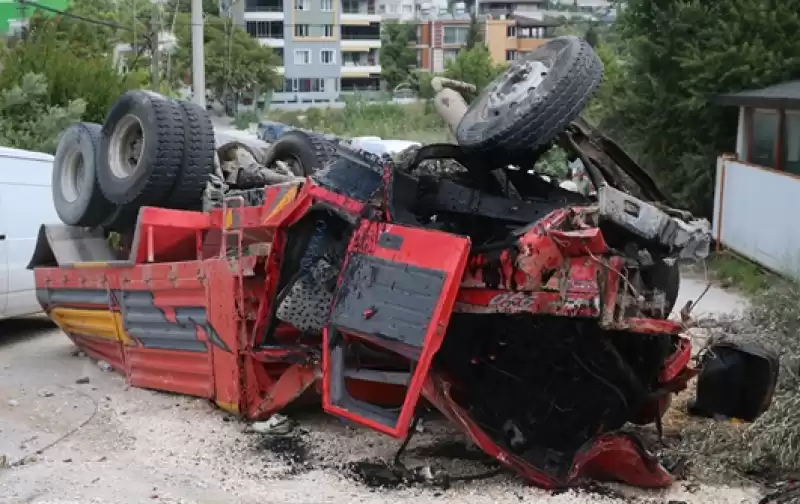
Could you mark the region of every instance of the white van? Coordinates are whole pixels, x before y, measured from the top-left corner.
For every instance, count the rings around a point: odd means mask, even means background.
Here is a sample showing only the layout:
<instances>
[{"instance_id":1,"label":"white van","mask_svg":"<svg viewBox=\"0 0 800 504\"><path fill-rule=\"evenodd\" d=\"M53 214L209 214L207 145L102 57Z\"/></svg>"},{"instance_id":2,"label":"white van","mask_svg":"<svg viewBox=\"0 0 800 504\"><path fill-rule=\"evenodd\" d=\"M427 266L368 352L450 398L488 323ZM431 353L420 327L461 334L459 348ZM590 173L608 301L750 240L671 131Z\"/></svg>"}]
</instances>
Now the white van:
<instances>
[{"instance_id":1,"label":"white van","mask_svg":"<svg viewBox=\"0 0 800 504\"><path fill-rule=\"evenodd\" d=\"M51 189L52 173L54 157L48 154L11 148L0 147L0 319L31 314L41 311L35 292L34 273L26 268L33 254L39 229L42 224L58 224L60 220L54 207Z\"/></svg>"}]
</instances>

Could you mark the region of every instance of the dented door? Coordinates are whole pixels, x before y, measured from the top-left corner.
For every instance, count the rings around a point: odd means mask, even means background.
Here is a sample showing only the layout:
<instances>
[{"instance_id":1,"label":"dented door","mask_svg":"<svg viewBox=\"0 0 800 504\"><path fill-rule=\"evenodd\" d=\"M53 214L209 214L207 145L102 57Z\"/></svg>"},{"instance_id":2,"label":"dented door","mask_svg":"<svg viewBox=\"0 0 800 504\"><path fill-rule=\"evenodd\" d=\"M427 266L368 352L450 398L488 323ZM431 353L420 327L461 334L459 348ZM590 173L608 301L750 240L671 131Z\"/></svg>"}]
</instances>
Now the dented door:
<instances>
[{"instance_id":1,"label":"dented door","mask_svg":"<svg viewBox=\"0 0 800 504\"><path fill-rule=\"evenodd\" d=\"M444 337L467 260L470 244L468 238L440 232L384 223L364 221L351 239L347 257L335 293L329 326L325 329L323 356L323 403L326 411L396 437L402 437L407 433L428 369ZM348 389L348 378L355 377L364 369L347 360L353 346L363 343L404 358L410 364L407 372L371 372L371 380L405 386L405 397L400 411L354 398Z\"/></svg>"}]
</instances>

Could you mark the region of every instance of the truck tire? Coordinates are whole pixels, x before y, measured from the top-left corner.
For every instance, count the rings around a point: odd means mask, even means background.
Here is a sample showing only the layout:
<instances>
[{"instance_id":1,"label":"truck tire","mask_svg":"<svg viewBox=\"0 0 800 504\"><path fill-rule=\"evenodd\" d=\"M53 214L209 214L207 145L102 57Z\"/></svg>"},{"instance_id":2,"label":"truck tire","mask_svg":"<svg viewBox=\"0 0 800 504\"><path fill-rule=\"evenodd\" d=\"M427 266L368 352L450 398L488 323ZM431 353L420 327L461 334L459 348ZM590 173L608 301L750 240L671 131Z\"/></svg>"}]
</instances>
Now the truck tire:
<instances>
[{"instance_id":1,"label":"truck tire","mask_svg":"<svg viewBox=\"0 0 800 504\"><path fill-rule=\"evenodd\" d=\"M184 125L180 107L159 94L141 90L127 91L113 105L103 127L104 134L100 154L103 161L98 172L100 186L106 198L112 202L119 205L135 202L140 205L155 206L162 205L175 185L183 161Z\"/></svg>"},{"instance_id":2,"label":"truck tire","mask_svg":"<svg viewBox=\"0 0 800 504\"><path fill-rule=\"evenodd\" d=\"M210 175L214 168L215 140L213 126L207 112L195 104L184 101L175 101L183 117L184 131L183 153L181 167L174 186L165 204L171 208L187 210L197 210L202 208L202 195Z\"/></svg>"},{"instance_id":3,"label":"truck tire","mask_svg":"<svg viewBox=\"0 0 800 504\"><path fill-rule=\"evenodd\" d=\"M577 117L602 81L603 65L591 47L584 39L574 36L566 36L553 39L512 64L510 68L483 90L469 108L456 129L456 141L466 150L476 153L506 156L532 152L549 143Z\"/></svg>"},{"instance_id":4,"label":"truck tire","mask_svg":"<svg viewBox=\"0 0 800 504\"><path fill-rule=\"evenodd\" d=\"M287 162L295 176L308 176L335 159L336 149L334 143L317 134L312 134L294 130L283 134L276 142L271 145L266 154L265 165L268 166L278 160Z\"/></svg>"},{"instance_id":5,"label":"truck tire","mask_svg":"<svg viewBox=\"0 0 800 504\"><path fill-rule=\"evenodd\" d=\"M67 225L87 227L96 227L113 211L114 205L106 199L98 186L97 175L101 159L98 155L102 136L102 128L99 124L85 123L77 123L67 128L61 136L54 159L52 177L52 192L54 205L59 218Z\"/></svg>"}]
</instances>

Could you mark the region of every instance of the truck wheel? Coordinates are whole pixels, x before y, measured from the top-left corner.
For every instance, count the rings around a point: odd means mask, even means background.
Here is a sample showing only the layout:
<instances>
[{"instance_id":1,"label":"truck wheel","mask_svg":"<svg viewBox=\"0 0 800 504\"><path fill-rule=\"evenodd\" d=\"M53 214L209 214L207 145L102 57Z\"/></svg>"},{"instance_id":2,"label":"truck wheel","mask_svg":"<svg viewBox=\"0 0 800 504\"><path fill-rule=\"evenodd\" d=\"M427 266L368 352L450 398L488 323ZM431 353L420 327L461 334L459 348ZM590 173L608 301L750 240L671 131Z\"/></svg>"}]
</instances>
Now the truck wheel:
<instances>
[{"instance_id":1,"label":"truck wheel","mask_svg":"<svg viewBox=\"0 0 800 504\"><path fill-rule=\"evenodd\" d=\"M103 127L103 138L100 155L104 161L98 173L100 186L106 198L116 204L122 205L135 201L141 205L157 206L163 203L174 186L182 165L184 138L181 108L161 95L146 91L137 90L124 93L112 107Z\"/></svg>"},{"instance_id":2,"label":"truck wheel","mask_svg":"<svg viewBox=\"0 0 800 504\"><path fill-rule=\"evenodd\" d=\"M98 156L102 134L101 125L89 123L77 123L67 128L61 136L55 156L52 175L52 190L54 205L59 218L67 225L93 227L99 225L113 209L114 205L108 201L98 187L97 178L99 160Z\"/></svg>"},{"instance_id":3,"label":"truck wheel","mask_svg":"<svg viewBox=\"0 0 800 504\"><path fill-rule=\"evenodd\" d=\"M268 166L276 161L285 161L296 176L306 176L323 167L336 157L336 147L332 142L317 134L311 134L295 130L283 134L276 142L271 145L266 154L265 165Z\"/></svg>"},{"instance_id":4,"label":"truck wheel","mask_svg":"<svg viewBox=\"0 0 800 504\"><path fill-rule=\"evenodd\" d=\"M215 140L213 127L207 112L195 104L184 101L174 102L182 113L184 129L183 155L180 170L171 193L165 203L171 208L189 210L196 210L202 208L202 195L209 177L214 168Z\"/></svg>"},{"instance_id":5,"label":"truck wheel","mask_svg":"<svg viewBox=\"0 0 800 504\"><path fill-rule=\"evenodd\" d=\"M489 154L507 154L521 151L532 152L551 141L568 126L571 121L578 116L603 79L603 65L589 44L581 38L574 36L566 36L553 39L512 64L510 68L484 89L471 105L458 125L456 132L457 142L464 148L473 152Z\"/></svg>"}]
</instances>

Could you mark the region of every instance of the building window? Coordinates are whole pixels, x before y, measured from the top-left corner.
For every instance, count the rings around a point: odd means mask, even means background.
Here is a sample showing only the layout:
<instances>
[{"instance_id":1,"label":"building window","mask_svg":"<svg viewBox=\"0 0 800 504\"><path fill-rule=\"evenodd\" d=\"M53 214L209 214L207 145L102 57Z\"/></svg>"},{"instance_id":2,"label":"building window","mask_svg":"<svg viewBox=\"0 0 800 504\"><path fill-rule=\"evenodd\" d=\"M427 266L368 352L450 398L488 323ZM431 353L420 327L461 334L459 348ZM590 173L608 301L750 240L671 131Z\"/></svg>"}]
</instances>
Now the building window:
<instances>
[{"instance_id":1,"label":"building window","mask_svg":"<svg viewBox=\"0 0 800 504\"><path fill-rule=\"evenodd\" d=\"M321 63L326 64L335 64L336 60L335 55L336 55L335 50L325 49L320 52L321 59Z\"/></svg>"},{"instance_id":2,"label":"building window","mask_svg":"<svg viewBox=\"0 0 800 504\"><path fill-rule=\"evenodd\" d=\"M416 54L416 64L417 68L422 68L423 64L422 49L417 49Z\"/></svg>"},{"instance_id":3,"label":"building window","mask_svg":"<svg viewBox=\"0 0 800 504\"><path fill-rule=\"evenodd\" d=\"M283 92L325 92L325 79L320 78L302 79L296 79L298 78L290 79L288 78L284 80Z\"/></svg>"},{"instance_id":4,"label":"building window","mask_svg":"<svg viewBox=\"0 0 800 504\"><path fill-rule=\"evenodd\" d=\"M422 25L418 25L416 26L415 39L416 43L421 43L422 39Z\"/></svg>"},{"instance_id":5,"label":"building window","mask_svg":"<svg viewBox=\"0 0 800 504\"><path fill-rule=\"evenodd\" d=\"M538 39L545 37L545 28L541 27L520 27L517 31L517 35L519 38Z\"/></svg>"},{"instance_id":6,"label":"building window","mask_svg":"<svg viewBox=\"0 0 800 504\"><path fill-rule=\"evenodd\" d=\"M309 25L307 24L297 24L299 25L295 25L295 28L294 33L296 37L308 37L309 35Z\"/></svg>"},{"instance_id":7,"label":"building window","mask_svg":"<svg viewBox=\"0 0 800 504\"><path fill-rule=\"evenodd\" d=\"M307 65L311 63L311 50L294 50L294 64L299 65Z\"/></svg>"},{"instance_id":8,"label":"building window","mask_svg":"<svg viewBox=\"0 0 800 504\"><path fill-rule=\"evenodd\" d=\"M458 49L447 49L443 50L443 61L445 65L454 60L457 58L459 51Z\"/></svg>"},{"instance_id":9,"label":"building window","mask_svg":"<svg viewBox=\"0 0 800 504\"><path fill-rule=\"evenodd\" d=\"M298 11L306 11L310 10L310 0L294 0L294 9Z\"/></svg>"},{"instance_id":10,"label":"building window","mask_svg":"<svg viewBox=\"0 0 800 504\"><path fill-rule=\"evenodd\" d=\"M444 31L443 44L457 44L462 45L466 43L469 28L466 26L445 26Z\"/></svg>"},{"instance_id":11,"label":"building window","mask_svg":"<svg viewBox=\"0 0 800 504\"><path fill-rule=\"evenodd\" d=\"M767 110L757 109L750 112L748 161L765 167L776 168L776 155L779 132L779 127L780 119L778 110Z\"/></svg>"},{"instance_id":12,"label":"building window","mask_svg":"<svg viewBox=\"0 0 800 504\"><path fill-rule=\"evenodd\" d=\"M283 22L279 21L247 21L245 25L246 30L250 36L257 38L270 38L283 39Z\"/></svg>"},{"instance_id":13,"label":"building window","mask_svg":"<svg viewBox=\"0 0 800 504\"><path fill-rule=\"evenodd\" d=\"M323 36L326 37L333 37L334 35L334 29L333 25L323 25Z\"/></svg>"},{"instance_id":14,"label":"building window","mask_svg":"<svg viewBox=\"0 0 800 504\"><path fill-rule=\"evenodd\" d=\"M800 112L794 111L787 111L785 117L784 168L789 172L800 176Z\"/></svg>"},{"instance_id":15,"label":"building window","mask_svg":"<svg viewBox=\"0 0 800 504\"><path fill-rule=\"evenodd\" d=\"M507 26L507 30L506 30L508 39L509 38L513 38L517 36L516 26L510 25L512 26Z\"/></svg>"},{"instance_id":16,"label":"building window","mask_svg":"<svg viewBox=\"0 0 800 504\"><path fill-rule=\"evenodd\" d=\"M390 7L390 12L393 13L397 13L397 5L395 4L391 4Z\"/></svg>"},{"instance_id":17,"label":"building window","mask_svg":"<svg viewBox=\"0 0 800 504\"><path fill-rule=\"evenodd\" d=\"M517 57L517 52L514 50L507 50L505 55L506 61L512 61L516 59Z\"/></svg>"},{"instance_id":18,"label":"building window","mask_svg":"<svg viewBox=\"0 0 800 504\"><path fill-rule=\"evenodd\" d=\"M402 12L407 14L411 14L413 11L413 9L411 5L403 5L402 8Z\"/></svg>"},{"instance_id":19,"label":"building window","mask_svg":"<svg viewBox=\"0 0 800 504\"><path fill-rule=\"evenodd\" d=\"M324 92L325 88L324 83L324 79L316 78L312 78L310 79L307 78L303 79L297 79L298 83L297 86L299 92Z\"/></svg>"},{"instance_id":20,"label":"building window","mask_svg":"<svg viewBox=\"0 0 800 504\"><path fill-rule=\"evenodd\" d=\"M332 11L333 9L333 0L321 0L321 11Z\"/></svg>"},{"instance_id":21,"label":"building window","mask_svg":"<svg viewBox=\"0 0 800 504\"><path fill-rule=\"evenodd\" d=\"M386 13L386 4L379 4L379 12L383 14L384 13Z\"/></svg>"}]
</instances>

